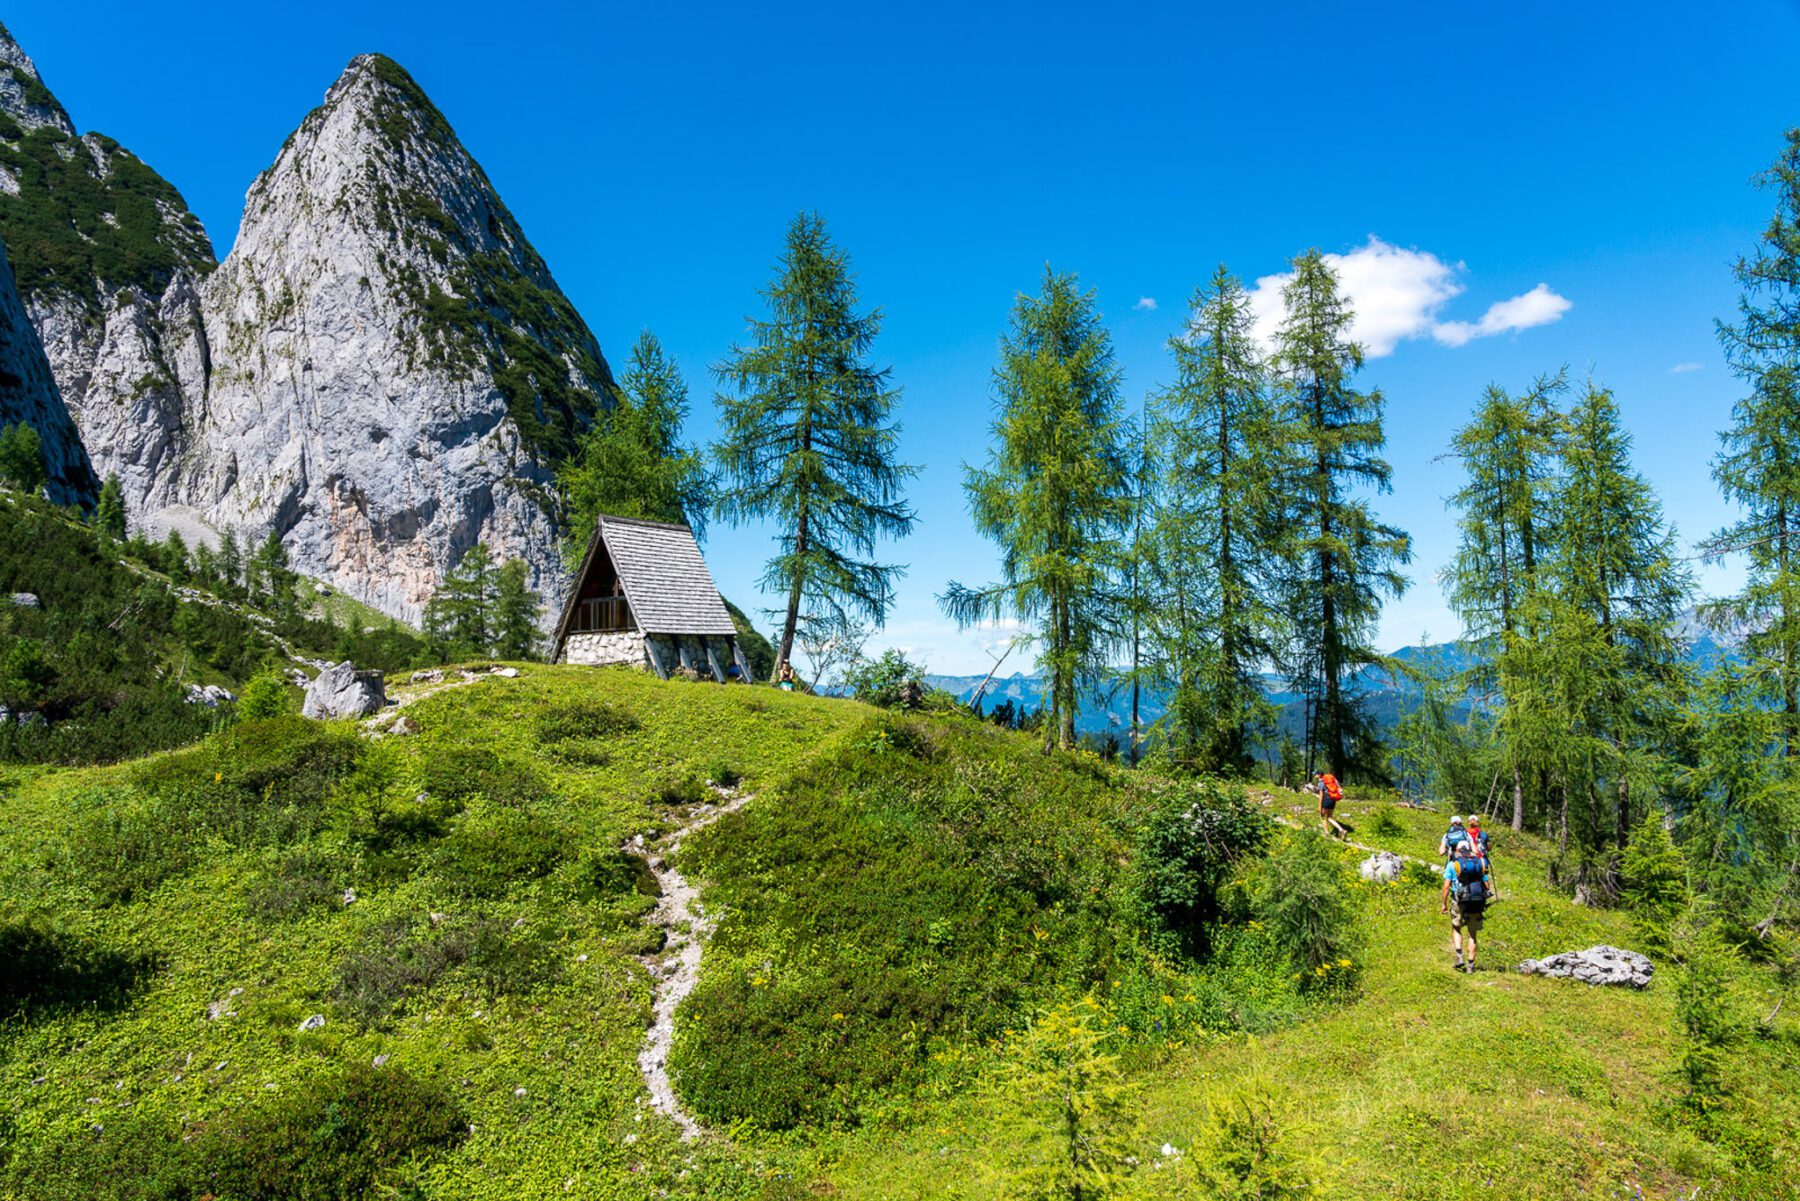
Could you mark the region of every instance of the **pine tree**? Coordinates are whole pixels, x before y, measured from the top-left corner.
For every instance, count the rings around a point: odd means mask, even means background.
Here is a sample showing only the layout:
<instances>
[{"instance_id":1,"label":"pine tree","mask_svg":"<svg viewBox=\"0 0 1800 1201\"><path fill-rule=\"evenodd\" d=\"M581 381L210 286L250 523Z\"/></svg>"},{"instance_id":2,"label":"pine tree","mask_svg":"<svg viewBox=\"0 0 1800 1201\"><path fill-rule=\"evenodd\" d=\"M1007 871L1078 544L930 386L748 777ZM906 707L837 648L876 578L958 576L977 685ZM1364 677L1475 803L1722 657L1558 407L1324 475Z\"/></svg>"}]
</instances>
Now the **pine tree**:
<instances>
[{"instance_id":1,"label":"pine tree","mask_svg":"<svg viewBox=\"0 0 1800 1201\"><path fill-rule=\"evenodd\" d=\"M491 554L485 543L477 543L466 552L457 566L446 574L425 609L425 626L427 637L441 658L487 655L493 642L496 575Z\"/></svg>"},{"instance_id":2,"label":"pine tree","mask_svg":"<svg viewBox=\"0 0 1800 1201\"><path fill-rule=\"evenodd\" d=\"M629 366L620 379L611 404L580 437L574 453L556 472L563 505L564 557L578 565L600 514L682 523L704 537L712 486L700 449L681 443L681 430L689 411L688 390L674 362L667 357L658 339L646 329L633 346Z\"/></svg>"},{"instance_id":3,"label":"pine tree","mask_svg":"<svg viewBox=\"0 0 1800 1201\"><path fill-rule=\"evenodd\" d=\"M1468 480L1449 500L1459 511L1460 544L1443 580L1449 602L1462 621L1466 637L1488 656L1468 673L1470 685L1486 690L1497 682L1492 660L1515 638L1536 636L1519 621L1526 601L1537 585L1538 570L1551 534L1550 498L1557 462L1557 397L1567 386L1562 374L1538 380L1524 396L1513 398L1497 385L1489 385L1471 421L1455 434L1451 454L1462 463ZM1504 765L1511 778L1513 798L1512 829L1524 829L1525 798L1521 764L1515 759Z\"/></svg>"},{"instance_id":4,"label":"pine tree","mask_svg":"<svg viewBox=\"0 0 1800 1201\"><path fill-rule=\"evenodd\" d=\"M1286 608L1295 632L1287 672L1312 699L1309 741L1334 773L1344 778L1353 765L1379 770L1371 762L1356 763L1351 753L1367 739L1366 721L1358 700L1344 689L1346 675L1381 658L1371 643L1383 597L1399 597L1409 581L1396 569L1410 560L1410 539L1401 529L1378 521L1363 492L1389 490L1390 467L1379 453L1385 442L1382 393L1356 391L1351 379L1364 363L1363 348L1346 337L1353 314L1339 292L1337 277L1320 252L1311 249L1292 261L1293 275L1282 291L1286 314L1276 336L1276 359L1284 391L1282 399L1288 476L1281 490L1291 536L1287 550Z\"/></svg>"},{"instance_id":5,"label":"pine tree","mask_svg":"<svg viewBox=\"0 0 1800 1201\"><path fill-rule=\"evenodd\" d=\"M1259 673L1275 651L1277 610L1270 602L1275 577L1269 500L1279 471L1266 364L1254 341L1249 296L1222 264L1207 288L1195 291L1191 326L1167 343L1176 361L1176 383L1152 399L1145 531L1140 550L1153 664L1160 682L1169 689L1168 739L1175 756L1197 770L1243 774L1253 766L1252 738L1273 716Z\"/></svg>"},{"instance_id":6,"label":"pine tree","mask_svg":"<svg viewBox=\"0 0 1800 1201\"><path fill-rule=\"evenodd\" d=\"M0 484L33 495L37 494L47 483L48 475L38 433L31 425L20 422L0 429Z\"/></svg>"},{"instance_id":7,"label":"pine tree","mask_svg":"<svg viewBox=\"0 0 1800 1201\"><path fill-rule=\"evenodd\" d=\"M1073 746L1080 681L1097 677L1120 636L1123 601L1121 583L1134 500L1120 407L1120 375L1109 335L1101 324L1092 293L1080 293L1075 276L1046 269L1039 295L1018 297L994 376L996 416L987 467L967 469L965 485L976 529L1000 545L1003 580L975 589L953 581L939 601L960 627L1010 614L1039 627L1040 663L1050 676L1046 741Z\"/></svg>"},{"instance_id":8,"label":"pine tree","mask_svg":"<svg viewBox=\"0 0 1800 1201\"><path fill-rule=\"evenodd\" d=\"M184 539L178 530L171 529L160 549L160 559L163 571L177 584L182 584L188 581L190 573L190 560L188 548Z\"/></svg>"},{"instance_id":9,"label":"pine tree","mask_svg":"<svg viewBox=\"0 0 1800 1201\"><path fill-rule=\"evenodd\" d=\"M127 537L127 518L120 481L116 474L109 474L101 489L94 516L95 527L108 537L121 541Z\"/></svg>"},{"instance_id":10,"label":"pine tree","mask_svg":"<svg viewBox=\"0 0 1800 1201\"><path fill-rule=\"evenodd\" d=\"M502 565L496 575L493 606L494 654L505 659L528 659L534 657L539 637L537 622L542 610L541 598L528 587L528 567L524 560L514 559Z\"/></svg>"},{"instance_id":11,"label":"pine tree","mask_svg":"<svg viewBox=\"0 0 1800 1201\"><path fill-rule=\"evenodd\" d=\"M216 566L220 580L221 593L229 597L242 597L245 593L244 560L236 527L227 526L221 531Z\"/></svg>"},{"instance_id":12,"label":"pine tree","mask_svg":"<svg viewBox=\"0 0 1800 1201\"><path fill-rule=\"evenodd\" d=\"M1554 755L1561 800L1560 832L1574 843L1578 858L1574 885L1578 899L1617 892L1616 865L1610 857L1628 842L1634 789L1655 787L1683 686L1673 628L1692 591L1692 581L1652 487L1631 466L1631 441L1610 391L1590 383L1567 417L1562 442L1562 472L1552 501L1556 520L1554 546L1541 585L1552 644L1536 674L1563 687L1567 701L1563 714L1575 752L1565 748Z\"/></svg>"},{"instance_id":13,"label":"pine tree","mask_svg":"<svg viewBox=\"0 0 1800 1201\"><path fill-rule=\"evenodd\" d=\"M717 396L723 438L713 450L723 482L714 512L732 525L760 519L775 523L779 550L763 575L763 587L786 595L777 664L788 661L803 613L836 621L855 614L881 625L893 601L893 582L904 569L873 560L878 539L907 535L915 517L901 490L918 469L898 462L899 426L892 421L900 390L889 385L891 371L866 361L882 320L879 309L861 314L847 254L832 243L820 216L802 213L790 224L778 279L761 293L769 307L769 319L752 321L752 344L736 347L716 371L731 390Z\"/></svg>"},{"instance_id":14,"label":"pine tree","mask_svg":"<svg viewBox=\"0 0 1800 1201\"><path fill-rule=\"evenodd\" d=\"M272 529L251 557L247 571L250 596L257 602L284 616L292 612L296 603L294 591L297 580L295 575L290 569L288 556L279 533Z\"/></svg>"},{"instance_id":15,"label":"pine tree","mask_svg":"<svg viewBox=\"0 0 1800 1201\"><path fill-rule=\"evenodd\" d=\"M1730 619L1744 631L1743 650L1778 698L1783 718L1780 739L1787 757L1800 756L1800 129L1792 129L1777 161L1758 181L1776 193L1776 209L1753 254L1738 260L1732 270L1741 290L1737 323L1718 323L1718 335L1734 373L1748 385L1749 395L1735 403L1731 426L1721 434L1723 449L1712 472L1724 495L1744 509L1744 517L1709 538L1703 549L1714 559L1740 554L1747 570L1744 590L1713 607L1713 614Z\"/></svg>"}]
</instances>

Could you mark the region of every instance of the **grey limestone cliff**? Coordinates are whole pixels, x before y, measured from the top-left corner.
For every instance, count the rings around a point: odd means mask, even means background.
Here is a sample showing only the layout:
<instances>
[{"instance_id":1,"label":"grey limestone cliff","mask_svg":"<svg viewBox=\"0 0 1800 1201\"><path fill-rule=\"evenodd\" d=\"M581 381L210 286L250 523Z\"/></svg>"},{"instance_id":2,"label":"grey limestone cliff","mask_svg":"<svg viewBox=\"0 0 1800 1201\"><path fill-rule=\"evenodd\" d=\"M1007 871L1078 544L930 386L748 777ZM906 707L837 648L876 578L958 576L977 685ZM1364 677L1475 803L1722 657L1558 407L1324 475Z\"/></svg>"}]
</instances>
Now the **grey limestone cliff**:
<instances>
[{"instance_id":1,"label":"grey limestone cliff","mask_svg":"<svg viewBox=\"0 0 1800 1201\"><path fill-rule=\"evenodd\" d=\"M0 428L23 422L33 428L38 435L49 477L46 493L57 503L87 505L95 499L97 485L78 433L60 397L46 357L15 288L13 274L4 254L0 254Z\"/></svg>"}]
</instances>

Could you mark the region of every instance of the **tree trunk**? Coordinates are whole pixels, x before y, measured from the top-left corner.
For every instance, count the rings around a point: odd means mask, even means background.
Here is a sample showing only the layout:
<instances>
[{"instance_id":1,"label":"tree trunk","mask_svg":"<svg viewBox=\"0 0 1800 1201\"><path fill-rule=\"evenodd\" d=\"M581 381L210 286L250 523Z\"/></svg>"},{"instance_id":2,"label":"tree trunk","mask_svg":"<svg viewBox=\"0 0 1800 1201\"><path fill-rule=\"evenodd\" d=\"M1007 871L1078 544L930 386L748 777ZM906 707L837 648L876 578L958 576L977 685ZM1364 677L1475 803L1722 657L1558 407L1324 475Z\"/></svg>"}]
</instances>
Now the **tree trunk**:
<instances>
[{"instance_id":1,"label":"tree trunk","mask_svg":"<svg viewBox=\"0 0 1800 1201\"><path fill-rule=\"evenodd\" d=\"M1511 827L1513 831L1522 831L1524 827L1524 806L1521 773L1515 763L1512 772L1513 812Z\"/></svg>"},{"instance_id":2,"label":"tree trunk","mask_svg":"<svg viewBox=\"0 0 1800 1201\"><path fill-rule=\"evenodd\" d=\"M782 665L789 662L795 638L798 616L803 590L803 576L797 568L791 582L781 640L772 670L771 684L779 678ZM802 508L798 521L795 549L796 556L804 556L809 548L809 514Z\"/></svg>"}]
</instances>

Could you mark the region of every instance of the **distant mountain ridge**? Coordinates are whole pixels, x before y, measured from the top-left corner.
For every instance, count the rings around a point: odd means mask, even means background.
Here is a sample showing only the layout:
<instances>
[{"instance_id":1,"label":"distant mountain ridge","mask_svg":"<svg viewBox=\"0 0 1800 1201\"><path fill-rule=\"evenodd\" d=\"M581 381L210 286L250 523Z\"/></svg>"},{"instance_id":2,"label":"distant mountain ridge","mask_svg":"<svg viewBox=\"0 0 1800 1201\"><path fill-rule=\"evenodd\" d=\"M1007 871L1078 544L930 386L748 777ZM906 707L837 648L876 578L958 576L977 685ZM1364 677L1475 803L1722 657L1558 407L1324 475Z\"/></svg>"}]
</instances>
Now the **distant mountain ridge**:
<instances>
[{"instance_id":1,"label":"distant mountain ridge","mask_svg":"<svg viewBox=\"0 0 1800 1201\"><path fill-rule=\"evenodd\" d=\"M1389 728L1419 699L1420 688L1402 672L1391 672L1383 668L1367 668L1353 674L1348 689L1367 700L1378 727ZM1132 692L1128 684L1091 684L1082 690L1076 730L1081 734L1129 733ZM1684 613L1676 629L1690 661L1704 668L1735 654L1743 636L1742 629L1720 628L1704 619L1697 607ZM1389 656L1403 667L1431 676L1448 677L1480 664L1481 654L1464 641L1403 646ZM1047 683L1041 675L1017 671L1008 676L995 675L982 699L985 712L1006 701L1033 713L1043 707ZM1268 696L1278 709L1278 727L1297 734L1304 726L1304 700L1279 677L1265 673L1263 680ZM986 678L985 674L965 675L926 674L924 683L952 694L963 703L969 703ZM1145 687L1139 695L1140 723L1147 729L1167 713L1168 695L1166 691Z\"/></svg>"}]
</instances>

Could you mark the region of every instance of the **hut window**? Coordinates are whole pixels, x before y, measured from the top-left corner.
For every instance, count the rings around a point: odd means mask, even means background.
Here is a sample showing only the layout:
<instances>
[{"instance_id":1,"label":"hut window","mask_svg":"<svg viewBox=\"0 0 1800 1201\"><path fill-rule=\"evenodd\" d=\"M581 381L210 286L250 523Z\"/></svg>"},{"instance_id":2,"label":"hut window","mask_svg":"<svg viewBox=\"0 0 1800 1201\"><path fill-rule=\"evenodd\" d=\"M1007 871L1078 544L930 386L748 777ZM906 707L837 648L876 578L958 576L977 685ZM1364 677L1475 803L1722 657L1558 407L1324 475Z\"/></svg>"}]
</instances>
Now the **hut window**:
<instances>
[{"instance_id":1,"label":"hut window","mask_svg":"<svg viewBox=\"0 0 1800 1201\"><path fill-rule=\"evenodd\" d=\"M626 598L620 595L581 598L577 603L572 632L592 632L627 631L635 628Z\"/></svg>"}]
</instances>

